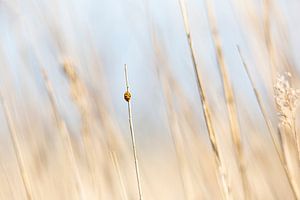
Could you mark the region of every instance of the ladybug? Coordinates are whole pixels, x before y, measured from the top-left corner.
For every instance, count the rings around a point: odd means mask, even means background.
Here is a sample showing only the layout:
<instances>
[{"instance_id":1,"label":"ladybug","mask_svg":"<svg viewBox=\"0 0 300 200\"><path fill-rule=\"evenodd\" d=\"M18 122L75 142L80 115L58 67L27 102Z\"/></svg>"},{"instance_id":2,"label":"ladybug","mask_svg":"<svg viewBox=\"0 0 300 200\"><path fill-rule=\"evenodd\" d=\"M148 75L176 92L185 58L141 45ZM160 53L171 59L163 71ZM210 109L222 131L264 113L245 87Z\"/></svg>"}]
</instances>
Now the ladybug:
<instances>
[{"instance_id":1,"label":"ladybug","mask_svg":"<svg viewBox=\"0 0 300 200\"><path fill-rule=\"evenodd\" d=\"M127 90L124 94L124 98L128 103L131 99L131 93L128 91Z\"/></svg>"}]
</instances>

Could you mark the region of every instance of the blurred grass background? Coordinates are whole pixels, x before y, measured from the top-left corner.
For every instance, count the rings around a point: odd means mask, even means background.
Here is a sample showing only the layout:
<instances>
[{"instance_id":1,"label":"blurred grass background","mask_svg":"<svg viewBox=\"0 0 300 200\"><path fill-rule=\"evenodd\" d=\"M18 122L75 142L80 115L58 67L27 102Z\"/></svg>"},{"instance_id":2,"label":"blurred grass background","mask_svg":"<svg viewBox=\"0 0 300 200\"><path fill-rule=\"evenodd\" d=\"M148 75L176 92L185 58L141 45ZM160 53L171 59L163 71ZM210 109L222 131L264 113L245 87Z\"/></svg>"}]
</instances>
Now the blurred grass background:
<instances>
[{"instance_id":1,"label":"blurred grass background","mask_svg":"<svg viewBox=\"0 0 300 200\"><path fill-rule=\"evenodd\" d=\"M183 20L178 1L169 0L161 1L115 0L107 1L85 0L8 0L1 0L0 5L0 92L11 116L12 125L15 129L24 167L24 172L28 177L31 199L138 199L136 181L130 139L126 104L123 98L125 87L123 64L128 64L137 147L144 195L144 199L174 200L193 199L222 199L221 190L218 184L213 155L203 115ZM217 20L217 27L236 102L250 196L246 198L244 192L232 141L223 89L205 1L186 0L185 3L200 75L203 81L212 115L212 123L215 130L233 199L295 199L287 178L277 156L262 115L236 47L240 46L253 78L268 112L268 117L276 129L279 122L274 97L272 80L279 74L289 71L292 75L292 84L296 89L299 84L298 58L300 29L298 25L300 2L296 0L287 1L279 0L209 0ZM27 199L24 184L12 139L5 109L1 107L0 116L0 199ZM76 162L70 162L66 142L60 138L62 127L55 120L55 113L66 124ZM53 110L42 71L46 72L53 89L52 94L55 98L55 105ZM69 76L62 68L69 64L76 77ZM80 198L76 184L79 180L84 196ZM174 131L177 135L177 151L172 139ZM73 164L78 168L79 176L74 175ZM297 163L295 171L300 171ZM295 177L299 183L299 173Z\"/></svg>"}]
</instances>

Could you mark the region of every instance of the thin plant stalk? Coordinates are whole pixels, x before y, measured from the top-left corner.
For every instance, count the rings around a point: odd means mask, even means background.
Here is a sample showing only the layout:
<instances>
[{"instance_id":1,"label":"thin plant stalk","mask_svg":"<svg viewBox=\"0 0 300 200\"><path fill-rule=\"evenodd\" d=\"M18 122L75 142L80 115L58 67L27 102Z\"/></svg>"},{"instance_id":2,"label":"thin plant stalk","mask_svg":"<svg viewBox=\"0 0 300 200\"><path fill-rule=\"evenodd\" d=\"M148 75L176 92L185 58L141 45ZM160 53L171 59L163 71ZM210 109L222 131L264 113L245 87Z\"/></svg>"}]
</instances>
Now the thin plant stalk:
<instances>
[{"instance_id":1,"label":"thin plant stalk","mask_svg":"<svg viewBox=\"0 0 300 200\"><path fill-rule=\"evenodd\" d=\"M270 15L271 13L271 1L269 0L265 0L263 1L264 9L263 23L264 27L264 38L267 51L268 59L268 63L271 71L270 76L271 74L271 80L272 86L273 86L275 82L276 70L275 53L275 49L273 43L271 31Z\"/></svg>"},{"instance_id":2,"label":"thin plant stalk","mask_svg":"<svg viewBox=\"0 0 300 200\"><path fill-rule=\"evenodd\" d=\"M112 163L115 173L115 174L118 178L119 186L121 191L122 199L124 200L128 200L128 195L126 187L126 184L121 169L119 156L118 154L120 150L116 148L120 145L115 143L115 140L117 140L115 133L115 132L120 131L115 129L117 128L113 128L114 125L109 116L109 114L107 110L105 110L105 105L104 107L99 105L97 101L96 100L97 107L97 111L99 115L104 126L104 129L106 133L111 133L106 135L105 135L107 142L108 143L106 143L110 159Z\"/></svg>"},{"instance_id":3,"label":"thin plant stalk","mask_svg":"<svg viewBox=\"0 0 300 200\"><path fill-rule=\"evenodd\" d=\"M296 129L295 127L295 131L296 137L295 138L297 147L298 159L299 163L300 161L300 148L299 135L296 131ZM296 126L296 124L294 125Z\"/></svg>"},{"instance_id":4,"label":"thin plant stalk","mask_svg":"<svg viewBox=\"0 0 300 200\"><path fill-rule=\"evenodd\" d=\"M185 159L183 153L183 148L184 144L182 144L182 140L180 137L178 121L178 119L174 110L175 109L171 107L173 103L171 102L172 96L171 89L167 86L166 81L166 80L160 77L161 81L165 95L167 109L168 123L170 128L172 141L174 145L176 154L179 171L180 178L181 180L181 184L183 188L183 193L185 198L188 199L187 185L185 177ZM157 73L161 76L160 74L159 67L157 67Z\"/></svg>"},{"instance_id":5,"label":"thin plant stalk","mask_svg":"<svg viewBox=\"0 0 300 200\"><path fill-rule=\"evenodd\" d=\"M128 106L128 113L129 121L130 133L132 145L133 154L134 158L135 170L137 182L138 186L139 200L142 200L143 198L142 192L141 181L140 175L138 158L137 153L135 136L133 124L132 114L132 110L130 100L131 96L130 92L128 74L127 66L125 63L125 69L124 67L125 72L126 90L125 96L124 96ZM128 95L126 99L126 94Z\"/></svg>"},{"instance_id":6,"label":"thin plant stalk","mask_svg":"<svg viewBox=\"0 0 300 200\"><path fill-rule=\"evenodd\" d=\"M121 192L122 198L124 200L128 200L128 196L126 188L124 184L124 182L122 174L119 163L118 157L116 153L117 152L111 151L109 152L112 162L113 162L113 166L115 170L117 176L119 180L119 184Z\"/></svg>"},{"instance_id":7,"label":"thin plant stalk","mask_svg":"<svg viewBox=\"0 0 300 200\"><path fill-rule=\"evenodd\" d=\"M184 150L187 149L185 142L183 140L183 136L180 129L181 121L177 115L175 109L173 105L173 97L178 89L179 87L174 88L171 86L176 84L176 81L171 78L171 72L169 68L170 64L168 63L166 58L165 51L162 51L162 46L160 46L161 43L157 41L156 35L154 33L153 41L155 49L155 54L158 62L155 66L156 71L160 82L161 83L165 101L166 111L171 137L174 147L176 158L176 162L178 166L180 181L183 191L183 195L185 199L189 199L190 195L188 182L186 174L190 171L189 166L187 166L187 157L185 154ZM180 95L184 96L182 93Z\"/></svg>"},{"instance_id":8,"label":"thin plant stalk","mask_svg":"<svg viewBox=\"0 0 300 200\"><path fill-rule=\"evenodd\" d=\"M48 78L46 71L43 69L41 69L49 99L50 99L51 106L60 135L70 163L70 165L75 176L75 180L76 188L79 194L81 200L85 200L86 199L83 191L83 185L81 180L80 175L73 148L71 140L69 131L64 120L61 117L57 109L57 106L55 96L53 90L53 88Z\"/></svg>"},{"instance_id":9,"label":"thin plant stalk","mask_svg":"<svg viewBox=\"0 0 300 200\"><path fill-rule=\"evenodd\" d=\"M229 78L227 66L226 66L222 49L221 44L221 40L217 28L217 23L216 18L212 10L212 6L206 0L207 8L207 12L211 33L216 53L217 61L219 68L220 75L222 79L223 85L223 89L225 97L225 101L227 108L230 127L233 143L235 148L235 152L240 172L242 180L244 195L245 199L249 199L250 197L249 185L246 172L245 161L242 143L237 110L234 94L233 88Z\"/></svg>"},{"instance_id":10,"label":"thin plant stalk","mask_svg":"<svg viewBox=\"0 0 300 200\"><path fill-rule=\"evenodd\" d=\"M297 111L293 112L292 111L291 122L291 126L290 124L291 128L290 126L292 133L292 137L293 135L296 144L297 152L298 160L298 164L300 164L300 148L299 137L297 133L296 115L296 113L295 112Z\"/></svg>"},{"instance_id":11,"label":"thin plant stalk","mask_svg":"<svg viewBox=\"0 0 300 200\"><path fill-rule=\"evenodd\" d=\"M300 193L298 189L298 185L296 180L294 179L289 170L287 166L286 160L284 155L282 152L282 150L276 140L275 131L272 124L267 115L267 112L262 100L262 99L258 91L255 86L254 82L250 74L250 72L246 63L239 47L238 45L237 48L242 62L242 64L246 72L247 76L250 81L250 83L254 93L261 112L263 116L265 122L267 126L268 132L271 138L277 154L279 158L281 164L287 177L288 181L289 184L292 190L293 194L296 199L300 199Z\"/></svg>"},{"instance_id":12,"label":"thin plant stalk","mask_svg":"<svg viewBox=\"0 0 300 200\"><path fill-rule=\"evenodd\" d=\"M193 65L194 72L196 77L197 85L199 94L203 109L202 109L205 120L206 125L208 132L210 141L214 155L215 161L219 175L218 181L222 186L222 193L224 198L227 199L231 199L230 191L227 176L227 174L224 167L224 164L221 159L220 155L220 151L217 143L215 131L212 124L211 116L211 112L208 105L206 94L203 87L203 83L198 69L198 64L197 64L195 55L196 55L191 37L190 31L187 14L184 1L183 0L179 0L180 8L184 23L185 31L187 38Z\"/></svg>"},{"instance_id":13,"label":"thin plant stalk","mask_svg":"<svg viewBox=\"0 0 300 200\"><path fill-rule=\"evenodd\" d=\"M7 105L1 95L0 96L0 100L2 104L4 111L5 116L8 126L10 134L11 139L13 144L13 146L16 156L18 166L26 194L27 200L31 200L33 199L31 186L29 177L25 169L25 164L24 157L23 157L20 144L18 140L17 133L11 114Z\"/></svg>"},{"instance_id":14,"label":"thin plant stalk","mask_svg":"<svg viewBox=\"0 0 300 200\"><path fill-rule=\"evenodd\" d=\"M12 183L11 182L11 178L10 178L8 173L7 166L5 166L1 164L1 170L3 174L7 185L9 190L10 195L11 193L11 198L14 199L15 199L15 194L14 196L15 192L14 187Z\"/></svg>"},{"instance_id":15,"label":"thin plant stalk","mask_svg":"<svg viewBox=\"0 0 300 200\"><path fill-rule=\"evenodd\" d=\"M82 136L85 148L87 160L89 167L92 171L92 178L95 189L98 194L96 179L95 175L96 171L94 158L95 158L94 144L91 139L92 138L90 124L91 118L90 120L91 109L89 105L88 98L87 98L90 94L86 86L77 73L75 69L72 61L66 58L63 64L63 69L67 78L69 79L70 83L70 88L73 102L75 103L79 110L81 115L82 121ZM127 192L125 186L120 167L119 163L119 159L116 152L114 151L111 140L112 140L112 136L109 135L106 139L107 141L107 147L109 154L110 159L114 169L115 175L118 177L121 194L123 200L127 200L128 198ZM104 127L105 129L109 129L105 132L112 132L109 122L108 115L107 111L101 111L103 112L98 111L101 116L101 121L103 121Z\"/></svg>"},{"instance_id":16,"label":"thin plant stalk","mask_svg":"<svg viewBox=\"0 0 300 200\"><path fill-rule=\"evenodd\" d=\"M297 149L298 162L300 165L299 161L300 163L300 148L299 137L297 133L296 120L296 114L294 113L292 113L292 122L291 126L292 126L291 128L293 137L294 137Z\"/></svg>"},{"instance_id":17,"label":"thin plant stalk","mask_svg":"<svg viewBox=\"0 0 300 200\"><path fill-rule=\"evenodd\" d=\"M98 193L99 191L97 184L96 175L96 168L95 159L94 144L92 141L92 137L91 133L90 122L91 120L89 116L90 109L87 98L87 90L85 86L80 79L70 59L65 59L62 66L65 74L69 81L70 85L70 89L72 100L77 107L81 116L81 135L83 140L84 150L85 156L87 161L87 165L89 169L92 182L95 192Z\"/></svg>"}]
</instances>

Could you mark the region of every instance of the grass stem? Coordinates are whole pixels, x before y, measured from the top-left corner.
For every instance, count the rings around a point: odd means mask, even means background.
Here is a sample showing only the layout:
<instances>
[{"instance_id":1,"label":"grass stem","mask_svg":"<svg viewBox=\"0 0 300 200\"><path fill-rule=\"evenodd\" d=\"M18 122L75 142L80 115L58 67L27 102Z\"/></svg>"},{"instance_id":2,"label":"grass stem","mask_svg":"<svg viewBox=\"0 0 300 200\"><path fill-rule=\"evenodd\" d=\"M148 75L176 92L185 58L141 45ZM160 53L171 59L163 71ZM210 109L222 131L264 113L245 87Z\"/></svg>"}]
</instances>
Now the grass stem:
<instances>
[{"instance_id":1,"label":"grass stem","mask_svg":"<svg viewBox=\"0 0 300 200\"><path fill-rule=\"evenodd\" d=\"M202 109L205 120L206 125L208 132L210 141L214 155L216 166L219 174L219 178L218 180L220 185L222 185L222 193L224 198L226 199L230 199L230 191L228 182L227 175L224 164L221 159L220 152L217 142L216 137L215 131L212 124L210 107L209 109L206 95L200 75L197 64L195 55L196 55L191 37L186 8L185 9L185 4L183 0L179 0L181 12L183 18L186 36L188 41L190 53L193 65L194 72L196 77L197 85L199 94L203 109Z\"/></svg>"},{"instance_id":2,"label":"grass stem","mask_svg":"<svg viewBox=\"0 0 300 200\"><path fill-rule=\"evenodd\" d=\"M140 174L139 169L139 165L137 153L136 143L134 130L133 123L132 113L131 102L130 104L131 97L129 85L128 72L127 66L125 63L125 69L124 67L125 72L126 90L126 92L124 96L128 106L128 113L129 121L130 133L132 145L134 160L135 166L135 170L137 182L138 186L139 200L142 200L143 198L142 191Z\"/></svg>"},{"instance_id":3,"label":"grass stem","mask_svg":"<svg viewBox=\"0 0 300 200\"><path fill-rule=\"evenodd\" d=\"M2 104L2 106L4 110L5 117L7 122L13 146L16 156L18 166L22 180L26 194L27 200L31 200L33 199L32 194L32 192L30 184L30 180L27 173L25 169L25 163L24 158L22 154L21 146L18 140L17 133L11 114L9 109L6 103L1 95L0 96L0 100Z\"/></svg>"},{"instance_id":4,"label":"grass stem","mask_svg":"<svg viewBox=\"0 0 300 200\"><path fill-rule=\"evenodd\" d=\"M299 190L297 186L297 182L294 179L289 170L287 166L286 160L281 148L280 147L276 140L275 131L272 124L267 115L267 112L265 107L263 104L262 99L258 91L250 74L250 72L246 63L239 47L238 45L237 48L240 58L242 62L242 64L246 72L247 76L250 81L250 83L254 93L261 112L268 129L268 132L271 138L277 154L279 158L281 164L287 177L288 181L289 184L292 190L293 194L296 199L300 199L300 194Z\"/></svg>"}]
</instances>

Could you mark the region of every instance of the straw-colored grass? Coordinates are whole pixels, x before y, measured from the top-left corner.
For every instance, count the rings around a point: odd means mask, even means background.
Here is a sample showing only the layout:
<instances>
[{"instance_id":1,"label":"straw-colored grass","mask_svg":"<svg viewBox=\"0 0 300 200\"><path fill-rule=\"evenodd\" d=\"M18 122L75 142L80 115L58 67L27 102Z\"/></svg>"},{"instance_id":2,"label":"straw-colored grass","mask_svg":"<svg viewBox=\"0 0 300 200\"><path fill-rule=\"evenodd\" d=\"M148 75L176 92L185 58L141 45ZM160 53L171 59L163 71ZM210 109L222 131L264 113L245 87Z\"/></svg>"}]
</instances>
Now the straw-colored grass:
<instances>
[{"instance_id":1,"label":"straw-colored grass","mask_svg":"<svg viewBox=\"0 0 300 200\"><path fill-rule=\"evenodd\" d=\"M222 79L224 93L230 127L231 133L232 138L235 149L236 156L239 168L241 174L244 194L245 199L249 199L251 194L248 181L246 170L245 157L242 143L239 123L237 110L236 105L233 88L228 73L228 68L225 62L223 53L221 45L221 40L218 31L216 18L213 9L214 9L212 3L208 1L206 1L207 12L212 38L216 52L216 56L219 68L220 75Z\"/></svg>"},{"instance_id":2,"label":"straw-colored grass","mask_svg":"<svg viewBox=\"0 0 300 200\"><path fill-rule=\"evenodd\" d=\"M69 160L70 166L70 168L73 172L77 190L80 197L80 199L84 200L85 198L85 193L84 191L82 182L79 171L78 166L73 148L72 143L70 136L70 134L66 125L66 123L61 117L57 108L55 97L53 90L53 88L48 78L47 72L43 69L41 70L43 78L45 82L46 89L50 100L52 110L59 133L62 141L64 145L65 150Z\"/></svg>"},{"instance_id":3,"label":"straw-colored grass","mask_svg":"<svg viewBox=\"0 0 300 200\"><path fill-rule=\"evenodd\" d=\"M295 2L273 1L233 0L228 1L216 0L194 1L189 0L167 1L98 1L94 0L80 1L49 1L41 0L21 2L11 1L0 1L0 109L0 200L46 200L50 199L99 200L183 200L214 199L234 200L287 199L300 199L300 160L299 113L300 83L297 53L299 43L296 36L300 32L295 25L298 15ZM125 64L125 95L123 71L119 68L125 59L130 65L130 81L135 84L129 87L128 69ZM234 46L240 44L237 55Z\"/></svg>"},{"instance_id":4,"label":"straw-colored grass","mask_svg":"<svg viewBox=\"0 0 300 200\"><path fill-rule=\"evenodd\" d=\"M256 99L259 106L267 127L268 128L268 132L271 138L275 148L277 154L280 160L280 162L284 170L290 185L295 197L299 200L300 195L299 193L298 184L294 177L291 174L291 173L288 168L284 152L281 151L285 148L282 144L282 149L276 140L275 131L271 122L267 114L267 112L262 100L262 98L259 93L250 74L248 67L242 55L241 51L239 47L237 47L242 63L243 66L246 72L247 76L250 81L253 91L255 94Z\"/></svg>"},{"instance_id":5,"label":"straw-colored grass","mask_svg":"<svg viewBox=\"0 0 300 200\"><path fill-rule=\"evenodd\" d=\"M0 95L0 102L4 111L7 124L9 129L10 135L14 149L18 165L18 167L26 193L26 198L29 200L35 199L33 198L32 187L30 181L30 179L28 173L26 169L24 157L22 153L22 149L19 141L16 129L16 125L14 123L9 109L6 103L1 94Z\"/></svg>"},{"instance_id":6,"label":"straw-colored grass","mask_svg":"<svg viewBox=\"0 0 300 200\"><path fill-rule=\"evenodd\" d=\"M210 141L214 155L216 166L216 168L219 174L220 182L221 187L222 186L223 190L223 194L226 199L231 199L230 189L227 176L226 170L223 162L221 158L221 155L217 142L216 134L212 124L212 120L211 113L207 100L206 93L205 93L203 85L204 85L202 80L200 76L199 68L197 64L196 57L196 53L193 46L193 42L192 42L187 13L185 6L185 1L181 0L179 2L184 23L185 31L188 42L195 75L197 83L198 91L199 95L201 99L202 107L206 125L209 135Z\"/></svg>"},{"instance_id":7,"label":"straw-colored grass","mask_svg":"<svg viewBox=\"0 0 300 200\"><path fill-rule=\"evenodd\" d=\"M129 121L130 133L132 145L133 153L135 168L136 177L138 188L139 200L145 199L143 197L141 182L141 180L140 171L138 158L136 144L135 134L133 125L133 121L131 103L131 96L129 84L128 73L127 65L125 64L124 70L125 72L126 87L126 91L124 95L124 98L127 103L128 107L128 117Z\"/></svg>"}]
</instances>

